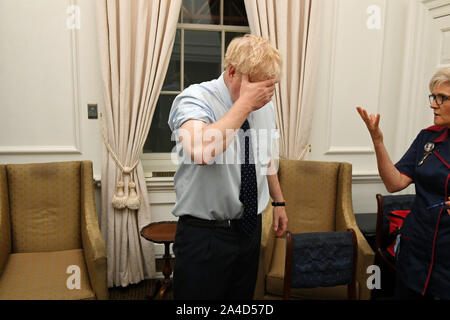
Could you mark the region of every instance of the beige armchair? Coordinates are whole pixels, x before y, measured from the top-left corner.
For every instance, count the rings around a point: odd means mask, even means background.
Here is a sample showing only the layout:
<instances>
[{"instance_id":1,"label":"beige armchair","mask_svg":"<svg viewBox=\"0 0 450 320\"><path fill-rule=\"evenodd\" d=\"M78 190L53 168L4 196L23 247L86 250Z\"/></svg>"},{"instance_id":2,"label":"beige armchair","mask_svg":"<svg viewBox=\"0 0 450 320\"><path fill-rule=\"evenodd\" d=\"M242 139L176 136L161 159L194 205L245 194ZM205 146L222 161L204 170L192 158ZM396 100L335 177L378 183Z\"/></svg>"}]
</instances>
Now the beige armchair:
<instances>
[{"instance_id":1,"label":"beige armchair","mask_svg":"<svg viewBox=\"0 0 450 320\"><path fill-rule=\"evenodd\" d=\"M359 229L356 223L352 205L352 167L350 163L280 160L280 165L278 173L280 183L286 202L286 210L288 217L288 229L293 233L343 231L352 228L356 233L358 249L356 279L356 299L369 300L371 295L366 283L368 276L366 268L374 263L374 253ZM263 215L263 226L259 269L254 299L281 299L283 295L283 288L286 246L284 237L275 237L272 228L272 208L270 203ZM345 285L336 287L323 287L311 289L292 289L291 299L347 299L347 289Z\"/></svg>"},{"instance_id":2,"label":"beige armchair","mask_svg":"<svg viewBox=\"0 0 450 320\"><path fill-rule=\"evenodd\" d=\"M99 299L108 299L108 293L106 275L106 250L100 233L94 198L92 165L90 161L35 164L0 165L0 299L32 300Z\"/></svg>"}]
</instances>

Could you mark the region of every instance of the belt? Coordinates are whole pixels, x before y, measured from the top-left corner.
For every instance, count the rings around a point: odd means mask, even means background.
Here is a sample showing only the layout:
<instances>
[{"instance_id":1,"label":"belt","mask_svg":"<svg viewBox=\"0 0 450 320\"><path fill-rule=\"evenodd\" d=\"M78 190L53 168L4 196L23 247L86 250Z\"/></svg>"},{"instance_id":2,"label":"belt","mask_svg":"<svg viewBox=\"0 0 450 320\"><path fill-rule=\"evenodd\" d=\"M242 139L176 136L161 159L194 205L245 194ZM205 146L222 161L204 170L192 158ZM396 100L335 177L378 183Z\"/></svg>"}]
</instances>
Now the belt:
<instances>
[{"instance_id":1,"label":"belt","mask_svg":"<svg viewBox=\"0 0 450 320\"><path fill-rule=\"evenodd\" d=\"M193 226L211 228L231 228L238 225L239 224L241 220L240 219L224 220L210 220L202 219L192 216L188 215L184 215L179 218L179 220Z\"/></svg>"}]
</instances>

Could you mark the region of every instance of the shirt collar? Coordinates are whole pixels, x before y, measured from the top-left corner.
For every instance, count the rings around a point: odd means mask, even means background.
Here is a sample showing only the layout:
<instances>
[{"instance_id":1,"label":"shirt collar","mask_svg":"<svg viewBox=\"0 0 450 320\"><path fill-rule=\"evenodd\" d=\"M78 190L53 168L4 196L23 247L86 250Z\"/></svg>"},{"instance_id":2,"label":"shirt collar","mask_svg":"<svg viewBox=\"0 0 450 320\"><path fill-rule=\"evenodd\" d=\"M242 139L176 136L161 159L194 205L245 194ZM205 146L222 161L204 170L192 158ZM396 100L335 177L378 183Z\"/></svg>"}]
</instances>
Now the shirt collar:
<instances>
[{"instance_id":1,"label":"shirt collar","mask_svg":"<svg viewBox=\"0 0 450 320\"><path fill-rule=\"evenodd\" d=\"M448 137L449 130L450 129L446 128L441 135L436 138L433 142L437 143L442 142Z\"/></svg>"},{"instance_id":2,"label":"shirt collar","mask_svg":"<svg viewBox=\"0 0 450 320\"><path fill-rule=\"evenodd\" d=\"M439 143L444 141L449 135L449 128L448 128L441 126L432 126L428 128L425 130L427 131L437 132L441 133L437 138L432 141L435 143Z\"/></svg>"}]
</instances>

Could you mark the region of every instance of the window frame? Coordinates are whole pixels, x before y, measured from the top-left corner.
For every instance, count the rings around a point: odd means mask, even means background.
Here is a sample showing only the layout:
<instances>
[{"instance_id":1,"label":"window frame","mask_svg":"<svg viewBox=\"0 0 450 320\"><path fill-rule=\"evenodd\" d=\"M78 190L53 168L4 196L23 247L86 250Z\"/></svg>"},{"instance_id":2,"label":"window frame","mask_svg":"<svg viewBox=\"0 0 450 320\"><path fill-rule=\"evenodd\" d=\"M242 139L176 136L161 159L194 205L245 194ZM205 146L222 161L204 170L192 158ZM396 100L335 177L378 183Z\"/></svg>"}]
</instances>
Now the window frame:
<instances>
[{"instance_id":1,"label":"window frame","mask_svg":"<svg viewBox=\"0 0 450 320\"><path fill-rule=\"evenodd\" d=\"M220 0L220 24L216 25L208 24L177 23L177 31L180 30L180 87L181 91L161 91L159 95L179 95L184 89L184 49L184 33L186 30L191 31L210 31L221 32L221 68L223 71L225 50L225 36L227 32L244 33L250 33L250 26L244 26L224 25L224 0ZM151 178L161 172L168 173L173 173L178 169L178 164L173 163L171 159L171 153L146 153L142 152L141 159L146 179L147 178ZM179 21L180 21L182 7L180 10Z\"/></svg>"}]
</instances>

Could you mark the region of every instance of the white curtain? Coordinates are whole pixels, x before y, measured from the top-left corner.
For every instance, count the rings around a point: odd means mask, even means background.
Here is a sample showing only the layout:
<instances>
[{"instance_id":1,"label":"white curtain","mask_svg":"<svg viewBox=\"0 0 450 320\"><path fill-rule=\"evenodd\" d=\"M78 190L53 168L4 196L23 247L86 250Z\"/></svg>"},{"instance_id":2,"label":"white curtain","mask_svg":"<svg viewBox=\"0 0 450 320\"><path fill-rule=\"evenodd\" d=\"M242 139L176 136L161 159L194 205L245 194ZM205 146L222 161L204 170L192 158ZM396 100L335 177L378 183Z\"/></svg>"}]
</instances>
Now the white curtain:
<instances>
[{"instance_id":1,"label":"white curtain","mask_svg":"<svg viewBox=\"0 0 450 320\"><path fill-rule=\"evenodd\" d=\"M272 44L278 48L281 53L283 62L281 82L277 86L274 98L277 124L280 134L280 158L296 160L304 159L307 153L312 123L314 107L312 101L316 87L316 78L319 56L319 45L320 37L319 33L320 15L322 6L322 0L244 0L251 31L254 34L270 40Z\"/></svg>"},{"instance_id":2,"label":"white curtain","mask_svg":"<svg viewBox=\"0 0 450 320\"><path fill-rule=\"evenodd\" d=\"M101 228L107 249L108 287L129 285L154 276L155 267L153 245L140 236L140 229L152 221L143 169L139 159L146 139L171 56L181 4L181 0L97 0L97 12L100 58L104 98L104 105L102 117L104 141L102 169L102 201ZM129 197L129 182L134 180L137 194L140 198L140 207L136 211L126 207L120 210L112 206L118 180L124 181L124 197Z\"/></svg>"}]
</instances>

